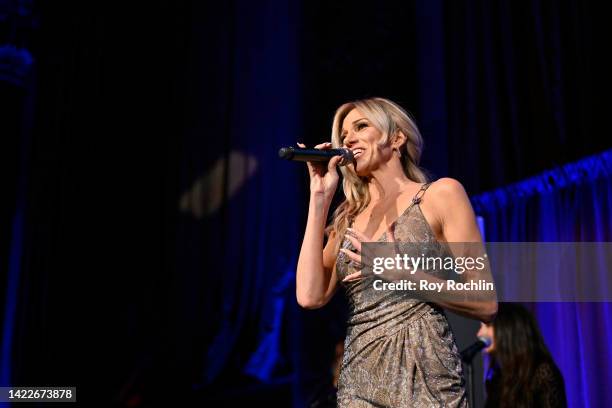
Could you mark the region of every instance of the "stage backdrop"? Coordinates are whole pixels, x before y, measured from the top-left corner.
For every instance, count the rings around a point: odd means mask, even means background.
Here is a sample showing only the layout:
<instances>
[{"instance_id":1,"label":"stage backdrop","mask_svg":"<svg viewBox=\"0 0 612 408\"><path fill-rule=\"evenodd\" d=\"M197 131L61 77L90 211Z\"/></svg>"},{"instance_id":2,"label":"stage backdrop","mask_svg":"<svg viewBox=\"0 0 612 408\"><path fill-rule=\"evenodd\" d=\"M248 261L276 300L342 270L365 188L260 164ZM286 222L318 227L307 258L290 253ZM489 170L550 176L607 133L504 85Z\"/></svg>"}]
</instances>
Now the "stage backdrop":
<instances>
[{"instance_id":1,"label":"stage backdrop","mask_svg":"<svg viewBox=\"0 0 612 408\"><path fill-rule=\"evenodd\" d=\"M279 146L301 140L310 145L328 138L333 109L348 99L377 95L393 98L414 114L426 140L424 163L436 176L452 176L462 181L471 195L495 188L610 147L609 137L600 138L595 130L607 127L608 73L601 62L607 55L608 14L588 2L561 2L391 1L387 2L244 0L217 2L155 0L150 2L104 3L91 7L79 1L37 2L33 16L15 15L16 39L33 57L32 76L20 90L1 88L4 112L24 119L2 122L3 152L8 167L1 219L2 317L2 380L16 384L77 384L80 394L110 404L149 398L157 402L196 392L222 399L243 390L247 401L262 392L252 386L289 388L288 381L295 383L295 406L304 406L317 384L328 380L328 366L321 357L341 334L342 308L305 312L297 309L291 280L306 216L308 183L303 166L281 162L274 156ZM278 388L266 400L279 400ZM22 30L28 17L32 29Z\"/></svg>"},{"instance_id":2,"label":"stage backdrop","mask_svg":"<svg viewBox=\"0 0 612 408\"><path fill-rule=\"evenodd\" d=\"M493 242L608 242L612 240L612 149L523 181L473 198L474 210L486 219L486 240ZM546 342L564 377L569 407L597 407L612 406L612 397L608 389L612 381L612 353L610 349L610 339L612 335L612 303L534 303L529 305L535 313Z\"/></svg>"}]
</instances>

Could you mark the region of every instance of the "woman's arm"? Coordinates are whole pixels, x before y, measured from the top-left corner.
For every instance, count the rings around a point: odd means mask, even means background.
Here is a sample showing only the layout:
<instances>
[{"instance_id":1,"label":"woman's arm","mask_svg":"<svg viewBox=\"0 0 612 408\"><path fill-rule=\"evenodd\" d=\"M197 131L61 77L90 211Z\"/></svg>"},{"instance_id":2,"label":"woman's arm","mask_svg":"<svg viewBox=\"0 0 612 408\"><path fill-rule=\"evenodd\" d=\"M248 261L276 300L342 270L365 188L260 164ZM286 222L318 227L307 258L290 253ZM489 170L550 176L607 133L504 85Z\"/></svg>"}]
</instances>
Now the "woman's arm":
<instances>
[{"instance_id":1,"label":"woman's arm","mask_svg":"<svg viewBox=\"0 0 612 408\"><path fill-rule=\"evenodd\" d=\"M482 239L470 201L463 187L458 181L451 178L442 178L431 185L429 189L429 202L437 215L445 241L451 243L469 243L482 244ZM468 300L455 302L445 302L444 297L438 302L441 306L461 314L486 322L490 322L497 312L497 302L493 293L487 300L479 301L472 301ZM473 253L454 253L454 257L473 256ZM464 250L469 251L474 249L475 245L467 245ZM452 248L462 248L458 244Z\"/></svg>"},{"instance_id":2,"label":"woman's arm","mask_svg":"<svg viewBox=\"0 0 612 408\"><path fill-rule=\"evenodd\" d=\"M310 195L309 210L306 228L298 262L296 274L296 296L299 305L305 308L312 309L321 307L329 301L335 292L337 284L335 269L335 234L330 234L327 245L323 248L325 226L332 198L336 190L339 178L336 167L341 159L340 155L336 156L326 163L307 162L310 178ZM318 149L331 149L331 143L323 143L314 147Z\"/></svg>"},{"instance_id":3,"label":"woman's arm","mask_svg":"<svg viewBox=\"0 0 612 408\"><path fill-rule=\"evenodd\" d=\"M336 246L336 234L332 231L323 249L323 242L325 225L329 206L321 197L311 197L307 224L298 262L296 278L296 293L298 304L306 309L314 309L322 307L331 299L337 288L337 280L335 264L336 256L333 252Z\"/></svg>"}]
</instances>

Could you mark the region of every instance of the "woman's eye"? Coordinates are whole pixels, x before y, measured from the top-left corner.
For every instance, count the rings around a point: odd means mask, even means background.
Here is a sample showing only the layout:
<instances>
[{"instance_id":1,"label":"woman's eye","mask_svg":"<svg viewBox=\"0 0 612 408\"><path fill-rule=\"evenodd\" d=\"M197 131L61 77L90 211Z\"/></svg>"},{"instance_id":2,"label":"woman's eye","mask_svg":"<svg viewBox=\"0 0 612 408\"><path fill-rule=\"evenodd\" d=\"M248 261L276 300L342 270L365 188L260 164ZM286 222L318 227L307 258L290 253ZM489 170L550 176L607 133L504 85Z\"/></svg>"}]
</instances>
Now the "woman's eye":
<instances>
[{"instance_id":1,"label":"woman's eye","mask_svg":"<svg viewBox=\"0 0 612 408\"><path fill-rule=\"evenodd\" d=\"M359 132L359 130L363 130L362 129L367 127L367 124L365 123L360 123L356 125L356 128Z\"/></svg>"}]
</instances>

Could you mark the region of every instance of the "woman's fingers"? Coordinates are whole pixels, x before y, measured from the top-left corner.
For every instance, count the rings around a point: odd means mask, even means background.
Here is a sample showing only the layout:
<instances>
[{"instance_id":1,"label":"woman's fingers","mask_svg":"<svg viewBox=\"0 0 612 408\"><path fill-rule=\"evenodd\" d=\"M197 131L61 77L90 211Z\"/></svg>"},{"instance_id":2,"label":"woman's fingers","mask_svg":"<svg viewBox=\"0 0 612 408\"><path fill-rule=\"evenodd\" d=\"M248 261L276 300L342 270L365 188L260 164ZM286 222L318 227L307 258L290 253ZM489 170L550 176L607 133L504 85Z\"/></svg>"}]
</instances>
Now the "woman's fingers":
<instances>
[{"instance_id":1,"label":"woman's fingers","mask_svg":"<svg viewBox=\"0 0 612 408\"><path fill-rule=\"evenodd\" d=\"M352 228L347 228L345 236L347 237L353 246L359 253L359 262L362 267L366 265L367 261L369 264L369 259L365 259L362 253L363 249L362 244L364 242L371 242L371 239L364 234Z\"/></svg>"},{"instance_id":2,"label":"woman's fingers","mask_svg":"<svg viewBox=\"0 0 612 408\"><path fill-rule=\"evenodd\" d=\"M317 174L322 176L325 172L326 166L322 163L313 164L313 162L307 161L306 163L308 167L309 171L311 175ZM334 169L341 158L341 156L336 156L339 158L337 160L334 156L328 163L327 168L328 171ZM318 149L322 150L331 149L333 145L329 142L325 142L316 145L313 149ZM297 142L297 146L301 148L306 148L305 144Z\"/></svg>"},{"instance_id":3,"label":"woman's fingers","mask_svg":"<svg viewBox=\"0 0 612 408\"><path fill-rule=\"evenodd\" d=\"M331 142L323 142L325 143L321 143L314 146L315 149L327 149L332 147L332 146ZM298 142L297 143L298 147L302 148L306 148L305 144Z\"/></svg>"},{"instance_id":4,"label":"woman's fingers","mask_svg":"<svg viewBox=\"0 0 612 408\"><path fill-rule=\"evenodd\" d=\"M314 147L316 149L329 149L333 146L332 145L330 142L327 142L319 144Z\"/></svg>"},{"instance_id":5,"label":"woman's fingers","mask_svg":"<svg viewBox=\"0 0 612 408\"><path fill-rule=\"evenodd\" d=\"M328 171L333 171L342 159L344 157L340 156L335 156L331 158L328 163Z\"/></svg>"},{"instance_id":6,"label":"woman's fingers","mask_svg":"<svg viewBox=\"0 0 612 408\"><path fill-rule=\"evenodd\" d=\"M314 169L311 162L306 162L307 167L311 178L314 173ZM301 148L306 148L305 144L298 142L297 141L297 146Z\"/></svg>"},{"instance_id":7,"label":"woman's fingers","mask_svg":"<svg viewBox=\"0 0 612 408\"><path fill-rule=\"evenodd\" d=\"M352 261L358 264L362 263L361 262L361 256L345 248L341 248L340 251L341 251Z\"/></svg>"},{"instance_id":8,"label":"woman's fingers","mask_svg":"<svg viewBox=\"0 0 612 408\"><path fill-rule=\"evenodd\" d=\"M358 252L362 252L362 248L361 241L360 241L355 237L348 233L345 235L356 249Z\"/></svg>"},{"instance_id":9,"label":"woman's fingers","mask_svg":"<svg viewBox=\"0 0 612 408\"><path fill-rule=\"evenodd\" d=\"M359 254L351 251L345 248L340 249L351 261L357 265L356 267L360 269L364 268L368 263L369 265L368 259L364 259L363 254L361 254L363 242L371 242L371 238L356 229L351 228L347 228L346 236ZM360 271L354 273L346 276L343 280L343 282L350 282L359 280L363 278L361 269Z\"/></svg>"},{"instance_id":10,"label":"woman's fingers","mask_svg":"<svg viewBox=\"0 0 612 408\"><path fill-rule=\"evenodd\" d=\"M353 273L346 276L342 281L345 282L351 282L360 280L362 275L361 271L359 271L354 273Z\"/></svg>"}]
</instances>

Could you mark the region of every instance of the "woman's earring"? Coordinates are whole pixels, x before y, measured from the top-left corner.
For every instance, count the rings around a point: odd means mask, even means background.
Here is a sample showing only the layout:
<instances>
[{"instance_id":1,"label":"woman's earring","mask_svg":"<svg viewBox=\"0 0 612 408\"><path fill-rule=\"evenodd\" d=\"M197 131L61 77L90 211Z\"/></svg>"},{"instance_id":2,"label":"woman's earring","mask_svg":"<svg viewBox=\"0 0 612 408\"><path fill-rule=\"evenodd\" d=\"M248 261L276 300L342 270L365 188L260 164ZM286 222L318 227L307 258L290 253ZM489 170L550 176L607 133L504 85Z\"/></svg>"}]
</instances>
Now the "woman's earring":
<instances>
[{"instance_id":1,"label":"woman's earring","mask_svg":"<svg viewBox=\"0 0 612 408\"><path fill-rule=\"evenodd\" d=\"M392 149L397 153L399 159L400 157L401 159L401 153L399 149L397 148Z\"/></svg>"}]
</instances>

